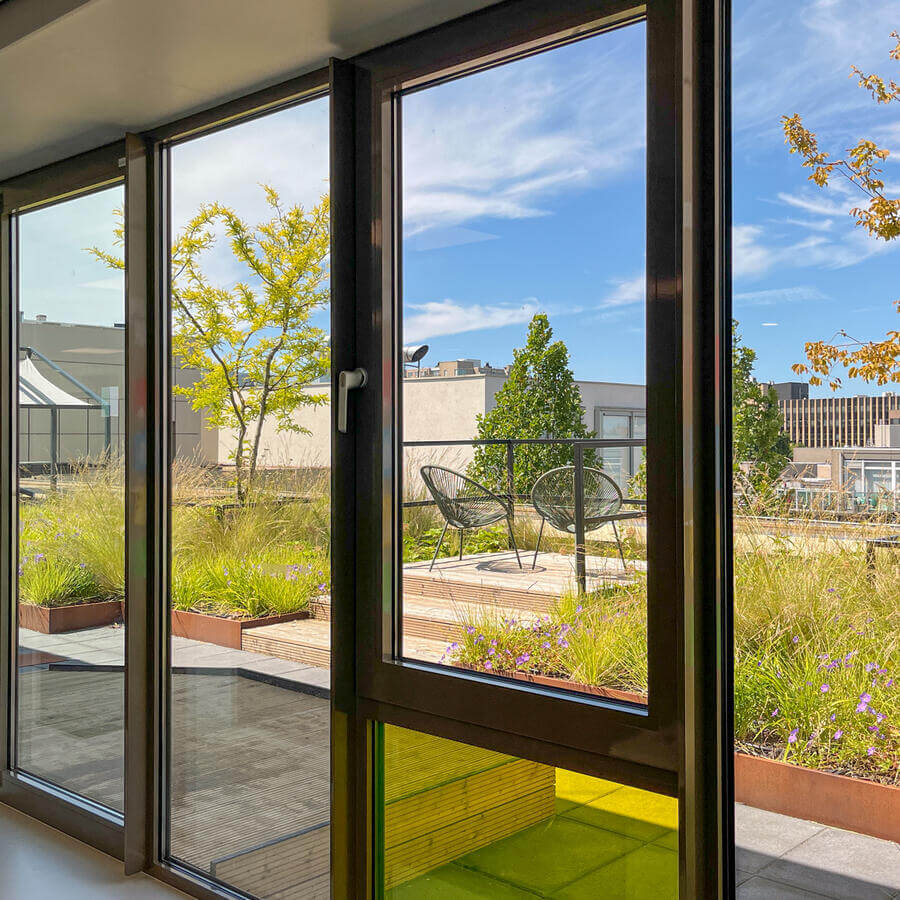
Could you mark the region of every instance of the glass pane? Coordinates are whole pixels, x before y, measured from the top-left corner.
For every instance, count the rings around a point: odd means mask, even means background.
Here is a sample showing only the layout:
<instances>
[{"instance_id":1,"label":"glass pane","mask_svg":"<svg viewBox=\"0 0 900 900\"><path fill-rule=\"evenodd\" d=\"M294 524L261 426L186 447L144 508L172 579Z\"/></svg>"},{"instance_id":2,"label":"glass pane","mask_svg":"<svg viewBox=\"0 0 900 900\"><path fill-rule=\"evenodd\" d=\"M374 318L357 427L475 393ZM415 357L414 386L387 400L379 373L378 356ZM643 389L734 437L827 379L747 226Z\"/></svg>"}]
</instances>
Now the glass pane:
<instances>
[{"instance_id":1,"label":"glass pane","mask_svg":"<svg viewBox=\"0 0 900 900\"><path fill-rule=\"evenodd\" d=\"M896 4L881 2L854 7L846 0L804 4L735 0L734 8L734 315L733 362L735 443L734 562L735 776L738 897L890 897L900 890L900 815L873 812L895 796L900 775L900 684L898 512L890 471L900 454L896 424L898 359L890 350L897 329L896 276L898 239L868 231L860 219L872 199L841 165L814 173L806 152L815 147L829 163L852 159L857 141L884 167L884 207L875 204L875 222L896 224L896 147L885 129L897 126L896 107L878 103L850 69L898 80ZM816 134L812 146L801 136L800 126ZM893 151L883 164L877 147Z\"/></svg>"},{"instance_id":2,"label":"glass pane","mask_svg":"<svg viewBox=\"0 0 900 900\"><path fill-rule=\"evenodd\" d=\"M114 260L122 258L122 246L114 235L121 222L123 187L117 186L19 216L18 491L19 549L18 584L18 664L17 767L114 809L123 810L124 582L124 279Z\"/></svg>"},{"instance_id":3,"label":"glass pane","mask_svg":"<svg viewBox=\"0 0 900 900\"><path fill-rule=\"evenodd\" d=\"M588 692L608 693L642 703L646 698L646 536L642 488L631 488L630 416L645 411L645 26L638 23L402 96L402 399L402 618L397 623L403 657ZM577 496L575 466L582 467L583 492ZM584 534L576 534L577 507L583 511ZM596 441L613 438L625 445L601 448Z\"/></svg>"},{"instance_id":4,"label":"glass pane","mask_svg":"<svg viewBox=\"0 0 900 900\"><path fill-rule=\"evenodd\" d=\"M535 897L625 900L667 900L677 897L678 875L677 800L602 779L482 749L390 725L375 728L383 765L383 796L379 798L383 839L378 854L386 896L395 900L454 897L490 900Z\"/></svg>"},{"instance_id":5,"label":"glass pane","mask_svg":"<svg viewBox=\"0 0 900 900\"><path fill-rule=\"evenodd\" d=\"M181 144L172 149L172 294L171 327L176 452L171 471L172 500L169 854L257 898L316 898L329 896L330 433L328 139L328 101L324 97Z\"/></svg>"},{"instance_id":6,"label":"glass pane","mask_svg":"<svg viewBox=\"0 0 900 900\"><path fill-rule=\"evenodd\" d=\"M630 415L610 414L604 413L602 417L602 438L630 438Z\"/></svg>"}]
</instances>

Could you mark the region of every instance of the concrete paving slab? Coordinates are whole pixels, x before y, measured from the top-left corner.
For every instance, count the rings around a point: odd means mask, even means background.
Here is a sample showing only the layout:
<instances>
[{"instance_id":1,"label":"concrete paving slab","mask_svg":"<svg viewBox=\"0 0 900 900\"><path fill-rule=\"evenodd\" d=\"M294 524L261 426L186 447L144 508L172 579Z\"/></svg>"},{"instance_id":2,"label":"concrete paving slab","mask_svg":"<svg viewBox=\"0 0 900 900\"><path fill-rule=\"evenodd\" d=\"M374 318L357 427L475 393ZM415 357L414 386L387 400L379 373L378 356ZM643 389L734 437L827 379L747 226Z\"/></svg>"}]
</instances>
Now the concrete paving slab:
<instances>
[{"instance_id":1,"label":"concrete paving slab","mask_svg":"<svg viewBox=\"0 0 900 900\"><path fill-rule=\"evenodd\" d=\"M825 826L781 815L741 804L735 804L736 854L737 868L750 873L757 873L785 853L822 831Z\"/></svg>"}]
</instances>

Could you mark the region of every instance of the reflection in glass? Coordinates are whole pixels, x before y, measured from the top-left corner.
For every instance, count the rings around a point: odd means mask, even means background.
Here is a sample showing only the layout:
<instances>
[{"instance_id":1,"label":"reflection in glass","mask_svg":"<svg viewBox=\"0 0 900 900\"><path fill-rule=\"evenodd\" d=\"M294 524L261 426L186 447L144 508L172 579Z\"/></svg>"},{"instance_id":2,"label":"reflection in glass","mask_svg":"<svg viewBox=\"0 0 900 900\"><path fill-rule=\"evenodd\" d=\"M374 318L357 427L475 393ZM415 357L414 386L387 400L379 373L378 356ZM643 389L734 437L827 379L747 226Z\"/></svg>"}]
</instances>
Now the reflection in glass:
<instances>
[{"instance_id":1,"label":"reflection in glass","mask_svg":"<svg viewBox=\"0 0 900 900\"><path fill-rule=\"evenodd\" d=\"M636 24L400 96L402 108L402 411L402 616L397 623L403 656L502 676L543 680L552 685L645 702L647 688L645 491L641 463L646 421L645 187L645 27Z\"/></svg>"},{"instance_id":2,"label":"reflection in glass","mask_svg":"<svg viewBox=\"0 0 900 900\"><path fill-rule=\"evenodd\" d=\"M677 897L678 869L677 801L666 796L389 725L377 726L376 735L383 761L383 797L378 811L383 815L381 858L387 898L467 897L488 900L510 897L612 898L672 900Z\"/></svg>"},{"instance_id":3,"label":"reflection in glass","mask_svg":"<svg viewBox=\"0 0 900 900\"><path fill-rule=\"evenodd\" d=\"M124 190L119 186L23 214L19 217L18 488L19 556L18 575L18 674L17 767L119 811L123 810L124 572L124 282L120 270L104 261L103 252L115 257L122 253L114 238Z\"/></svg>"},{"instance_id":4,"label":"reflection in glass","mask_svg":"<svg viewBox=\"0 0 900 900\"><path fill-rule=\"evenodd\" d=\"M261 900L329 897L330 366L328 343L328 101L319 99L173 147L171 332L175 454L170 473L172 491L169 853L179 860Z\"/></svg>"}]
</instances>

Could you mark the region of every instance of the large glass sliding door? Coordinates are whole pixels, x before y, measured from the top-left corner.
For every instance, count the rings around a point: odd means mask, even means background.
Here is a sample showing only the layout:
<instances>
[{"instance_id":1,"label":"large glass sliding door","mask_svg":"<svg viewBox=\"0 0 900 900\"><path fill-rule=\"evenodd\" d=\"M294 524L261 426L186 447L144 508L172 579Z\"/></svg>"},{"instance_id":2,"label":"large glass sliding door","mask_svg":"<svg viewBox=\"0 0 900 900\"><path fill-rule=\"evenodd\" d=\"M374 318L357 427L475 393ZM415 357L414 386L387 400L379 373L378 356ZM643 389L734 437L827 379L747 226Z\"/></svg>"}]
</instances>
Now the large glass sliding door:
<instances>
[{"instance_id":1,"label":"large glass sliding door","mask_svg":"<svg viewBox=\"0 0 900 900\"><path fill-rule=\"evenodd\" d=\"M168 731L168 855L192 869L259 898L329 896L330 429L328 98L320 98L166 147L170 201L169 363L172 412L170 492Z\"/></svg>"},{"instance_id":2,"label":"large glass sliding door","mask_svg":"<svg viewBox=\"0 0 900 900\"><path fill-rule=\"evenodd\" d=\"M3 796L14 802L47 793L68 809L72 829L91 828L104 835L96 842L113 849L120 838L124 796L124 621L127 610L125 583L125 407L128 395L125 367L125 305L122 252L124 186L115 145L47 170L43 178L21 177L2 186L2 265L4 389L3 513L4 559L3 563L4 747Z\"/></svg>"},{"instance_id":3,"label":"large glass sliding door","mask_svg":"<svg viewBox=\"0 0 900 900\"><path fill-rule=\"evenodd\" d=\"M125 381L124 348L124 283L120 266L121 247L115 236L122 223L123 188L116 186L17 216L18 296L18 643L17 764L20 769L121 812L123 803L124 648L124 425Z\"/></svg>"}]
</instances>

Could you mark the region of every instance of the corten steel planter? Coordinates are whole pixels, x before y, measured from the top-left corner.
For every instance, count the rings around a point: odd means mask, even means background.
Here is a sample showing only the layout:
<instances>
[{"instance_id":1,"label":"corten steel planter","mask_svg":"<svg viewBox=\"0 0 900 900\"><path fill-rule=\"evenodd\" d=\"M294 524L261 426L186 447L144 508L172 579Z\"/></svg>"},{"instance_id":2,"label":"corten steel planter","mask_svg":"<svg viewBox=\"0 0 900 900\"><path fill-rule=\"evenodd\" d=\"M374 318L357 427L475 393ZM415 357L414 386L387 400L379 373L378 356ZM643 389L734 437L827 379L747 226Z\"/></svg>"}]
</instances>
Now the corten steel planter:
<instances>
[{"instance_id":1,"label":"corten steel planter","mask_svg":"<svg viewBox=\"0 0 900 900\"><path fill-rule=\"evenodd\" d=\"M567 679L517 671L497 671L493 673L487 673L483 668L464 663L452 663L453 667L464 669L485 674L494 674L501 677L507 677L544 686L568 690L600 697L647 706L647 695L613 688L608 688L580 683Z\"/></svg>"},{"instance_id":2,"label":"corten steel planter","mask_svg":"<svg viewBox=\"0 0 900 900\"><path fill-rule=\"evenodd\" d=\"M121 600L109 600L107 601L87 602L69 606L51 607L19 602L18 607L18 619L20 627L46 634L55 634L108 625L121 621L123 616L123 604Z\"/></svg>"},{"instance_id":3,"label":"corten steel planter","mask_svg":"<svg viewBox=\"0 0 900 900\"><path fill-rule=\"evenodd\" d=\"M269 625L310 618L308 609L287 615L248 619L231 618L187 611L171 610L171 634L177 636L234 649L242 649L242 634L246 630Z\"/></svg>"},{"instance_id":4,"label":"corten steel planter","mask_svg":"<svg viewBox=\"0 0 900 900\"><path fill-rule=\"evenodd\" d=\"M900 841L900 787L810 769L776 760L735 753L735 800L750 806L896 842Z\"/></svg>"}]
</instances>

